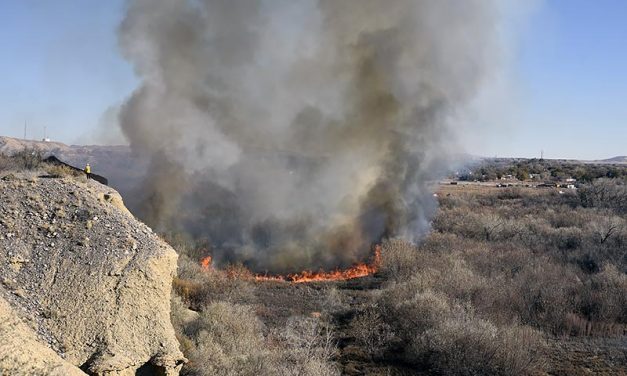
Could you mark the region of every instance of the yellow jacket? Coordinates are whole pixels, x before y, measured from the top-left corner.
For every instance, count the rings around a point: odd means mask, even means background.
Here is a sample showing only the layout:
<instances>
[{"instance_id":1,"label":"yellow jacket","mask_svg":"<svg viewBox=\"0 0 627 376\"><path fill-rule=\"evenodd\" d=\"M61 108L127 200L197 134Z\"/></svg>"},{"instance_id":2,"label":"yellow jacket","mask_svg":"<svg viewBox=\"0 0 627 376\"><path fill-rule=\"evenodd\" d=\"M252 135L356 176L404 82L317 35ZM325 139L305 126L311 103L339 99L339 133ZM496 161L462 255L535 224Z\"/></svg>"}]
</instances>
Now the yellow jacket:
<instances>
[{"instance_id":1,"label":"yellow jacket","mask_svg":"<svg viewBox=\"0 0 627 376\"><path fill-rule=\"evenodd\" d=\"M87 165L84 170L86 174L87 172L88 174L91 173L91 169L89 165Z\"/></svg>"}]
</instances>

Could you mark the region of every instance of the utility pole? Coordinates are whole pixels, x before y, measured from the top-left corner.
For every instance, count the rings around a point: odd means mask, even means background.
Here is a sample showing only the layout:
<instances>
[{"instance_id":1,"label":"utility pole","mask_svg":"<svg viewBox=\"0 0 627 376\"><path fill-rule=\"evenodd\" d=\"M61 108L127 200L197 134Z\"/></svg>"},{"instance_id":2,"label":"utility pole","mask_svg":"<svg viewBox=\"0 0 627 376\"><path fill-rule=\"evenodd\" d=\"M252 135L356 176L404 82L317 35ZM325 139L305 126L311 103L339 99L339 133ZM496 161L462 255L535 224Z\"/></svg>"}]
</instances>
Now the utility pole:
<instances>
[{"instance_id":1,"label":"utility pole","mask_svg":"<svg viewBox=\"0 0 627 376\"><path fill-rule=\"evenodd\" d=\"M24 135L23 139L26 139L27 127L27 123L25 119L24 126Z\"/></svg>"}]
</instances>

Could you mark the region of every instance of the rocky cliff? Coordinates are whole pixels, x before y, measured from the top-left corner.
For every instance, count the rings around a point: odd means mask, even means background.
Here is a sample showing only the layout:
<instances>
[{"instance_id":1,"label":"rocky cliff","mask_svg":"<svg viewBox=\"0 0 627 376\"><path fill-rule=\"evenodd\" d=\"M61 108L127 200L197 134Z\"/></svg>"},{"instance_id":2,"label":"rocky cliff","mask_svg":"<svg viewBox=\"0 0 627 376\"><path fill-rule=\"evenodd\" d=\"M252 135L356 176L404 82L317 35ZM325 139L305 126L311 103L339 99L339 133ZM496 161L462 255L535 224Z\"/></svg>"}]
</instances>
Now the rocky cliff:
<instances>
[{"instance_id":1,"label":"rocky cliff","mask_svg":"<svg viewBox=\"0 0 627 376\"><path fill-rule=\"evenodd\" d=\"M29 341L48 351L49 361L42 363L31 357L42 352L22 352L0 344L0 366L10 374L46 374L50 372L33 372L28 368L20 368L20 364L51 364L54 369L71 369L73 364L88 373L100 375L163 374L177 374L184 359L179 349L169 317L171 281L175 273L177 255L173 249L152 233L151 229L135 219L125 208L119 195L114 191L93 181L73 178L56 179L39 177L35 174L14 174L0 177L0 300L0 306L3 318L9 317L21 326L30 329L11 333L17 339L25 332L24 341ZM3 338L10 333L3 325L0 329ZM18 368L10 370L6 363L13 364Z\"/></svg>"}]
</instances>

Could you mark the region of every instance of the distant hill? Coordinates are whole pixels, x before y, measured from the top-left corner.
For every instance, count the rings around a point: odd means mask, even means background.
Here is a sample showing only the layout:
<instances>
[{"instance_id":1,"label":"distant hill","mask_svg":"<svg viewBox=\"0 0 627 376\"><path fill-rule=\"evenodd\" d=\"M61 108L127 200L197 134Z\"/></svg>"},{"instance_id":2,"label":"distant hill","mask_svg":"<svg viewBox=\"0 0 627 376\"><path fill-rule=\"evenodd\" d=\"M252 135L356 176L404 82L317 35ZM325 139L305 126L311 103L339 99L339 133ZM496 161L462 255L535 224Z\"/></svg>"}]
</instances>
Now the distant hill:
<instances>
[{"instance_id":1,"label":"distant hill","mask_svg":"<svg viewBox=\"0 0 627 376\"><path fill-rule=\"evenodd\" d=\"M599 160L595 162L604 163L627 163L627 156L616 156L616 157L600 160Z\"/></svg>"}]
</instances>

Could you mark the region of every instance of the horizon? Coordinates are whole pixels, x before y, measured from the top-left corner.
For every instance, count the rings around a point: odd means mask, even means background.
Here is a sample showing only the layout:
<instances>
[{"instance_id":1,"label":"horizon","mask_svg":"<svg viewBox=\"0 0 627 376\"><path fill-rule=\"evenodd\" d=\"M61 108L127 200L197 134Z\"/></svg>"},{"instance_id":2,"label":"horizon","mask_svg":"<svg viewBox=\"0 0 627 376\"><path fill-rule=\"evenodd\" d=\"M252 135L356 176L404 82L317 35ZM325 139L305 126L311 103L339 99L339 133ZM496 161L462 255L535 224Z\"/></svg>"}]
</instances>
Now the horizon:
<instances>
[{"instance_id":1,"label":"horizon","mask_svg":"<svg viewBox=\"0 0 627 376\"><path fill-rule=\"evenodd\" d=\"M530 2L502 2L500 24L494 26L502 42L502 60L485 86L459 118L459 146L468 154L490 156L511 155L514 159L539 157L542 149L546 159L602 160L627 154L624 143L627 138L627 110L620 101L627 96L627 78L622 67L627 66L627 51L619 46L627 37L627 27L620 16L627 13L627 4L616 0L604 0L592 3L581 0L551 2L538 0ZM27 127L27 139L42 139L45 126L49 138L68 144L123 144L117 124L117 110L133 93L139 82L130 63L123 58L118 45L117 29L125 13L126 1L118 0L96 5L67 0L53 3L10 1L0 3L0 9L10 20L1 26L0 47L14 58L4 59L0 66L6 77L0 93L4 105L0 111L0 134L22 139L25 123Z\"/></svg>"},{"instance_id":2,"label":"horizon","mask_svg":"<svg viewBox=\"0 0 627 376\"><path fill-rule=\"evenodd\" d=\"M461 156L460 158L484 159L488 160L511 159L520 159L533 160L531 159L561 161L559 160L570 161L593 162L602 162L613 159L620 158L627 158L627 154L623 155L616 155L598 159L587 159L565 158L538 157L534 156L529 157L513 156L492 156L467 153L457 153L452 155ZM41 139L27 139L0 134L0 138L6 137L21 141L41 143L59 143L69 147L88 147L92 146L105 147L131 147L127 144L122 143L118 144L105 144L83 143L67 143L52 139L45 140ZM627 162L617 162L620 163L627 163Z\"/></svg>"}]
</instances>

